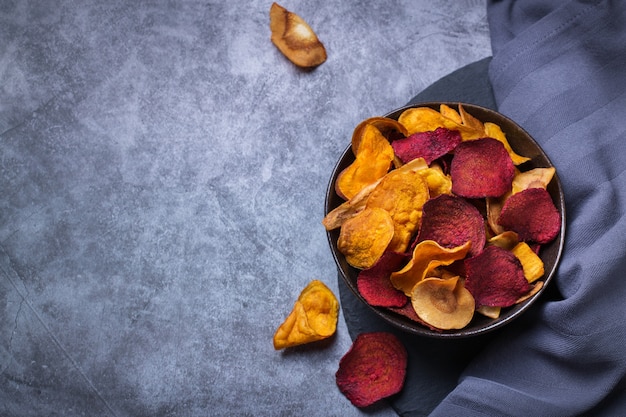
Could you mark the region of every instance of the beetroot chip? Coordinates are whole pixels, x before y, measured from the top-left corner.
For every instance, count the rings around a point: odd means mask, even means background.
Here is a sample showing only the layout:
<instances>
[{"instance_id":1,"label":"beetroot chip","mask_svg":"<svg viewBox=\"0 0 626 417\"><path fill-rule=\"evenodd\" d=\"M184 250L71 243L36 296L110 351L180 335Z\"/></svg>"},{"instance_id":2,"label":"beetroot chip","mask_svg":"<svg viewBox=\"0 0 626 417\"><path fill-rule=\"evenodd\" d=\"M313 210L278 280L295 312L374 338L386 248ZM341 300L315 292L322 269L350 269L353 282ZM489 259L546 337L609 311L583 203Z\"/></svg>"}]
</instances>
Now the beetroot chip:
<instances>
[{"instance_id":1,"label":"beetroot chip","mask_svg":"<svg viewBox=\"0 0 626 417\"><path fill-rule=\"evenodd\" d=\"M471 246L468 256L475 256L483 250L486 239L484 218L476 207L461 197L443 194L427 201L424 205L421 225L417 241L432 240L436 242L442 247L451 248L463 245L466 241L471 241Z\"/></svg>"},{"instance_id":2,"label":"beetroot chip","mask_svg":"<svg viewBox=\"0 0 626 417\"><path fill-rule=\"evenodd\" d=\"M441 127L433 131L419 132L398 140L393 141L391 145L396 155L404 164L412 160L421 157L430 165L432 161L452 151L462 140L459 132Z\"/></svg>"},{"instance_id":3,"label":"beetroot chip","mask_svg":"<svg viewBox=\"0 0 626 417\"><path fill-rule=\"evenodd\" d=\"M452 193L468 198L499 197L510 190L515 171L515 167L507 151L502 143L492 138L484 138L480 139L465 141L456 147L450 169L452 184Z\"/></svg>"},{"instance_id":4,"label":"beetroot chip","mask_svg":"<svg viewBox=\"0 0 626 417\"><path fill-rule=\"evenodd\" d=\"M401 391L405 380L408 357L406 349L402 343L394 334L386 332L360 333L346 354L341 358L336 376L336 382L339 389L356 407L365 407Z\"/></svg>"},{"instance_id":5,"label":"beetroot chip","mask_svg":"<svg viewBox=\"0 0 626 417\"><path fill-rule=\"evenodd\" d=\"M529 188L512 195L506 199L497 222L504 228L516 232L520 240L533 242L543 244L550 242L558 235L561 225L561 217L548 191L542 188Z\"/></svg>"},{"instance_id":6,"label":"beetroot chip","mask_svg":"<svg viewBox=\"0 0 626 417\"><path fill-rule=\"evenodd\" d=\"M391 251L384 253L378 261L371 268L360 271L357 277L357 287L359 292L368 303L373 306L386 307L401 307L407 304L408 299L404 292L398 290L391 283L390 276L392 272L400 270L405 263L410 259L410 255Z\"/></svg>"},{"instance_id":7,"label":"beetroot chip","mask_svg":"<svg viewBox=\"0 0 626 417\"><path fill-rule=\"evenodd\" d=\"M465 260L466 276L465 286L474 297L477 306L507 307L515 304L518 299L529 292L531 287L525 277L521 263L514 254L507 250L496 246L488 246L481 254Z\"/></svg>"}]
</instances>

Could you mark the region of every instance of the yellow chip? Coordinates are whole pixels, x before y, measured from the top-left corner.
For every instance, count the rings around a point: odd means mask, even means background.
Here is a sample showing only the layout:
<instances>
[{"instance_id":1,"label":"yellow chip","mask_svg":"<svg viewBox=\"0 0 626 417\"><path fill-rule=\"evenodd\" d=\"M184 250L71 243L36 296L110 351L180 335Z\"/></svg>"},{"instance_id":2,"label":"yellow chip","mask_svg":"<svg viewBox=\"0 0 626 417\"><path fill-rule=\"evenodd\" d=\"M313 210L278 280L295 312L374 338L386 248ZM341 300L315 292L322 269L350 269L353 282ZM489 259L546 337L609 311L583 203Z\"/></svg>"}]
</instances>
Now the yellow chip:
<instances>
[{"instance_id":1,"label":"yellow chip","mask_svg":"<svg viewBox=\"0 0 626 417\"><path fill-rule=\"evenodd\" d=\"M429 191L427 182L419 173L423 168L425 162L420 158L408 163L388 173L379 183L369 196L366 207L371 208L380 208L386 210L391 216L394 226L394 235L388 249L399 252L405 252L412 236L419 226L421 220L423 204L429 199Z\"/></svg>"},{"instance_id":2,"label":"yellow chip","mask_svg":"<svg viewBox=\"0 0 626 417\"><path fill-rule=\"evenodd\" d=\"M485 135L501 142L504 146L507 151L513 162L516 166L521 164L531 159L530 158L522 156L514 152L509 143L504 133L501 129L499 125L494 123L488 122L484 123Z\"/></svg>"},{"instance_id":3,"label":"yellow chip","mask_svg":"<svg viewBox=\"0 0 626 417\"><path fill-rule=\"evenodd\" d=\"M276 331L273 338L273 343L276 350L321 340L329 337L335 333L339 309L339 302L330 289L322 282L318 280L313 280L303 290L295 303L292 311Z\"/></svg>"},{"instance_id":4,"label":"yellow chip","mask_svg":"<svg viewBox=\"0 0 626 417\"><path fill-rule=\"evenodd\" d=\"M540 257L530 248L528 244L524 242L521 242L514 246L511 251L521 262L525 277L529 283L536 281L544 275L544 264Z\"/></svg>"},{"instance_id":5,"label":"yellow chip","mask_svg":"<svg viewBox=\"0 0 626 417\"><path fill-rule=\"evenodd\" d=\"M411 296L413 289L417 283L429 276L429 273L439 266L444 266L452 264L455 260L459 260L465 258L471 246L470 240L463 245L452 248L445 248L441 246L436 242L431 240L426 240L417 244L413 250L412 259L399 271L392 273L390 279L395 288L404 292L407 296Z\"/></svg>"},{"instance_id":6,"label":"yellow chip","mask_svg":"<svg viewBox=\"0 0 626 417\"><path fill-rule=\"evenodd\" d=\"M345 257L347 262L355 268L364 269L371 267L382 255L391 241L394 235L394 223L389 213L385 210L381 208L371 208L367 207L355 216L345 221L341 227L339 236L337 242L337 248Z\"/></svg>"}]
</instances>

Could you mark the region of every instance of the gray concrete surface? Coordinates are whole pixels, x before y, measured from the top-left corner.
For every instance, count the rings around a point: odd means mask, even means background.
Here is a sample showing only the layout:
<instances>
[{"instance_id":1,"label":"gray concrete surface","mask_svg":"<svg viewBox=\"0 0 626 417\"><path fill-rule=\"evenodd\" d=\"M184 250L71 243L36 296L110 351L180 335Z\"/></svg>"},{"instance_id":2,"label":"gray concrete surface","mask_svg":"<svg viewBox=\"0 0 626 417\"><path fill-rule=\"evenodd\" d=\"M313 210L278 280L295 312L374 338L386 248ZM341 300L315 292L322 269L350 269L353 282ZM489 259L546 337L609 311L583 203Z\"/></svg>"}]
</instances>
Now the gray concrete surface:
<instances>
[{"instance_id":1,"label":"gray concrete surface","mask_svg":"<svg viewBox=\"0 0 626 417\"><path fill-rule=\"evenodd\" d=\"M0 5L0 416L319 416L396 415L385 403L365 411L354 408L335 387L334 372L352 342L341 314L336 336L326 344L276 353L272 346L272 334L288 313L300 290L312 279L321 279L337 292L337 274L320 221L329 174L359 120L395 109L444 75L491 54L484 0L461 0L284 2L280 3L309 21L328 50L328 61L314 71L299 71L269 42L268 1L58 1L5 0Z\"/></svg>"}]
</instances>

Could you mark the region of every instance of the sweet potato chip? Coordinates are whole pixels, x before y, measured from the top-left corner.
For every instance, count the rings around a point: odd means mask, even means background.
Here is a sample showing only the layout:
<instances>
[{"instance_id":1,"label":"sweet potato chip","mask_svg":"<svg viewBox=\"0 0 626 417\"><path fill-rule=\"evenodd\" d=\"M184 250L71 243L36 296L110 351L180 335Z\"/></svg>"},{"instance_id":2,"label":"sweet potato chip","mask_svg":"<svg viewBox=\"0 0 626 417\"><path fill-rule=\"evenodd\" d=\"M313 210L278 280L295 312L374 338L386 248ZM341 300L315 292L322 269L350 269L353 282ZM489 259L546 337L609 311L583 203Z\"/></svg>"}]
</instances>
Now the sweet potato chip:
<instances>
[{"instance_id":1,"label":"sweet potato chip","mask_svg":"<svg viewBox=\"0 0 626 417\"><path fill-rule=\"evenodd\" d=\"M339 236L337 242L337 248L345 257L347 262L355 268L364 269L372 267L385 251L394 236L394 223L390 214L383 208L367 208L355 216L345 221L341 227Z\"/></svg>"},{"instance_id":2,"label":"sweet potato chip","mask_svg":"<svg viewBox=\"0 0 626 417\"><path fill-rule=\"evenodd\" d=\"M440 104L440 106L439 111L441 115L452 120L456 123L458 124L462 124L462 119L459 113L455 110L445 104Z\"/></svg>"},{"instance_id":3,"label":"sweet potato chip","mask_svg":"<svg viewBox=\"0 0 626 417\"><path fill-rule=\"evenodd\" d=\"M541 278L544 274L544 264L540 257L538 256L528 244L524 242L520 242L511 249L511 251L521 262L523 269L524 275L528 282L531 283Z\"/></svg>"},{"instance_id":4,"label":"sweet potato chip","mask_svg":"<svg viewBox=\"0 0 626 417\"><path fill-rule=\"evenodd\" d=\"M418 227L422 216L422 207L429 197L428 184L419 173L424 160L416 159L405 165L388 173L369 196L366 207L371 208L377 207L385 210L392 216L394 227L393 239L389 245L389 250L403 252L408 248L411 238Z\"/></svg>"},{"instance_id":5,"label":"sweet potato chip","mask_svg":"<svg viewBox=\"0 0 626 417\"><path fill-rule=\"evenodd\" d=\"M396 155L404 164L416 158L423 158L428 164L453 150L462 141L460 133L456 130L451 130L444 128L438 128L434 131L418 132L413 134L405 138L393 141L391 145Z\"/></svg>"},{"instance_id":6,"label":"sweet potato chip","mask_svg":"<svg viewBox=\"0 0 626 417\"><path fill-rule=\"evenodd\" d=\"M542 188L530 188L512 195L505 201L498 219L498 224L508 230L512 230L518 234L520 240L525 241L530 241L542 244L550 242L558 235L561 225L561 217L548 191Z\"/></svg>"},{"instance_id":7,"label":"sweet potato chip","mask_svg":"<svg viewBox=\"0 0 626 417\"><path fill-rule=\"evenodd\" d=\"M336 376L336 383L339 389L355 407L366 407L401 391L404 385L408 360L408 354L403 344L394 334L386 332L359 333L346 354L341 358Z\"/></svg>"},{"instance_id":8,"label":"sweet potato chip","mask_svg":"<svg viewBox=\"0 0 626 417\"><path fill-rule=\"evenodd\" d=\"M475 309L475 304L474 299L470 292L464 288L458 277L446 279L434 278L426 278L415 285L411 295L411 303L417 314L423 321L436 328L444 330L457 329L461 329L468 325L473 317Z\"/></svg>"},{"instance_id":9,"label":"sweet potato chip","mask_svg":"<svg viewBox=\"0 0 626 417\"><path fill-rule=\"evenodd\" d=\"M287 10L276 3L272 3L270 10L270 22L271 40L278 49L293 63L298 66L307 68L317 66L323 63L327 58L326 50L311 27L298 15Z\"/></svg>"},{"instance_id":10,"label":"sweet potato chip","mask_svg":"<svg viewBox=\"0 0 626 417\"><path fill-rule=\"evenodd\" d=\"M409 255L404 253L390 252L384 253L380 259L371 268L360 271L357 277L357 288L359 292L368 303L373 306L386 307L403 307L408 301L407 296L402 292L398 290L391 284L390 277L391 273L400 269L409 260Z\"/></svg>"},{"instance_id":11,"label":"sweet potato chip","mask_svg":"<svg viewBox=\"0 0 626 417\"><path fill-rule=\"evenodd\" d=\"M375 182L366 186L354 196L350 200L346 201L328 213L324 218L322 222L326 230L333 230L340 227L345 221L359 213L366 207L367 199L371 193L381 180Z\"/></svg>"},{"instance_id":12,"label":"sweet potato chip","mask_svg":"<svg viewBox=\"0 0 626 417\"><path fill-rule=\"evenodd\" d=\"M467 242L462 245L452 248L445 248L441 246L436 242L431 240L425 240L416 245L413 251L411 260L399 271L392 273L390 278L394 287L404 292L407 296L411 296L412 291L415 285L422 280L427 277L429 273L439 266L452 264L455 260L459 260L465 258L471 246L471 242Z\"/></svg>"},{"instance_id":13,"label":"sweet potato chip","mask_svg":"<svg viewBox=\"0 0 626 417\"><path fill-rule=\"evenodd\" d=\"M426 180L428 186L430 198L433 198L443 194L451 194L452 186L452 182L450 176L445 174L440 166L434 164L430 167L419 171L420 175Z\"/></svg>"},{"instance_id":14,"label":"sweet potato chip","mask_svg":"<svg viewBox=\"0 0 626 417\"><path fill-rule=\"evenodd\" d=\"M462 198L452 195L444 194L434 198L432 198L425 203L423 209L422 221L417 241L433 240L443 247L448 248L458 247L468 241L471 241L470 257L482 252L486 240L484 219L476 207Z\"/></svg>"},{"instance_id":15,"label":"sweet potato chip","mask_svg":"<svg viewBox=\"0 0 626 417\"><path fill-rule=\"evenodd\" d=\"M480 138L485 136L483 131L477 131L441 114L442 113L428 107L417 107L407 109L400 114L398 121L407 129L408 135L420 132L433 131L441 127L452 130L458 130L464 140L470 140Z\"/></svg>"},{"instance_id":16,"label":"sweet potato chip","mask_svg":"<svg viewBox=\"0 0 626 417\"><path fill-rule=\"evenodd\" d=\"M295 303L292 311L286 319L279 327L275 333L273 339L274 348L277 350L313 342L330 337L335 333L339 309L339 302L331 290L322 282L318 280L312 280L303 290Z\"/></svg>"},{"instance_id":17,"label":"sweet potato chip","mask_svg":"<svg viewBox=\"0 0 626 417\"><path fill-rule=\"evenodd\" d=\"M351 164L339 174L335 185L335 189L338 195L347 200L352 198L368 185L375 182L387 174L395 157L393 150L389 142L376 127L370 124L366 124L363 128L361 137L353 163Z\"/></svg>"},{"instance_id":18,"label":"sweet potato chip","mask_svg":"<svg viewBox=\"0 0 626 417\"><path fill-rule=\"evenodd\" d=\"M452 181L452 191L457 195L468 198L499 197L511 189L511 185L515 172L515 168L508 153L500 141L490 138L483 138L462 143L456 147L450 170Z\"/></svg>"},{"instance_id":19,"label":"sweet potato chip","mask_svg":"<svg viewBox=\"0 0 626 417\"><path fill-rule=\"evenodd\" d=\"M477 132L484 132L485 130L483 123L479 120L470 114L466 112L462 105L459 105L459 114L461 118L463 125L468 127Z\"/></svg>"},{"instance_id":20,"label":"sweet potato chip","mask_svg":"<svg viewBox=\"0 0 626 417\"><path fill-rule=\"evenodd\" d=\"M393 119L385 117L376 116L364 120L354 129L351 142L351 146L354 154L358 154L358 149L361 141L364 129L366 125L371 125L378 129L383 136L390 142L407 136L407 131L405 127L397 121Z\"/></svg>"},{"instance_id":21,"label":"sweet potato chip","mask_svg":"<svg viewBox=\"0 0 626 417\"><path fill-rule=\"evenodd\" d=\"M501 142L510 156L512 161L513 161L514 165L519 165L531 159L530 158L521 156L514 152L499 125L494 123L488 122L484 124L485 136L493 138Z\"/></svg>"},{"instance_id":22,"label":"sweet potato chip","mask_svg":"<svg viewBox=\"0 0 626 417\"><path fill-rule=\"evenodd\" d=\"M490 245L494 245L502 248L507 250L511 250L519 243L519 239L516 233L511 231L504 231L504 232L494 236L489 239L487 243Z\"/></svg>"},{"instance_id":23,"label":"sweet potato chip","mask_svg":"<svg viewBox=\"0 0 626 417\"><path fill-rule=\"evenodd\" d=\"M465 286L473 296L477 305L507 307L515 304L518 299L530 291L531 287L525 277L520 261L509 251L496 246L488 246L478 255L465 260L466 276Z\"/></svg>"}]
</instances>

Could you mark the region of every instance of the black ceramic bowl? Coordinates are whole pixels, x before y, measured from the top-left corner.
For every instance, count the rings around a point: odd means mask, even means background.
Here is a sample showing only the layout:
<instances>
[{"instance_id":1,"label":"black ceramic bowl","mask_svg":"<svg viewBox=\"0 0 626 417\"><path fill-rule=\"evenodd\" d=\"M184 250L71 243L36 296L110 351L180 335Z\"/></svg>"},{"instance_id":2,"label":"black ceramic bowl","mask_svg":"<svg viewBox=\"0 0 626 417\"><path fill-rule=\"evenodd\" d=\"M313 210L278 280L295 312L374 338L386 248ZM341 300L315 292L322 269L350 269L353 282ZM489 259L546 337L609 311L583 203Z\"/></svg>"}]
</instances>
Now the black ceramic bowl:
<instances>
[{"instance_id":1,"label":"black ceramic bowl","mask_svg":"<svg viewBox=\"0 0 626 417\"><path fill-rule=\"evenodd\" d=\"M555 273L563 250L565 226L565 210L563 193L557 172L547 189L561 215L562 220L560 233L552 242L542 247L540 256L544 263L545 274L543 278L544 284L541 290L523 302L507 308L503 308L499 318L491 319L477 313L469 325L460 330L434 331L410 319L386 309L369 305L360 294L357 288L357 276L359 271L347 263L344 256L337 250L337 241L339 234L339 229L332 230L327 233L330 246L341 277L355 296L375 313L390 324L404 331L414 334L436 338L451 339L480 335L502 327L522 314L544 293ZM521 155L532 159L517 167L524 171L541 167L551 167L552 165L547 155L530 135L512 120L494 110L466 103L461 103L465 111L483 122L492 122L500 126L514 151ZM354 156L349 144L334 168L327 190L325 205L325 215L344 202L335 192L335 182L340 172L354 161ZM439 111L440 102L431 102L413 104L393 111L385 116L396 120L404 110L414 107L430 107ZM449 106L456 109L460 103L445 102Z\"/></svg>"}]
</instances>

